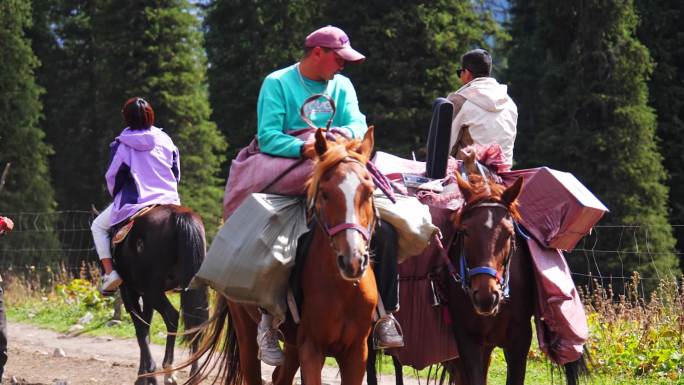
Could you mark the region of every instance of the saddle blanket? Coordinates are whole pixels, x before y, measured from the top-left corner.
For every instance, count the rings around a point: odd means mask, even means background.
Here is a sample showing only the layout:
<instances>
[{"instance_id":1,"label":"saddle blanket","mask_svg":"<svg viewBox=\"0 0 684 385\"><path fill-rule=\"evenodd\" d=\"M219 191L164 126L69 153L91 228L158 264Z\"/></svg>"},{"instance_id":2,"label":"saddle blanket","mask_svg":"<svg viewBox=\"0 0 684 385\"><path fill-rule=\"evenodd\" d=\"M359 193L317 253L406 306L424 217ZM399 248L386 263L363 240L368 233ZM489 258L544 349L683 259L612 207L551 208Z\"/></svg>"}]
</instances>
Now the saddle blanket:
<instances>
[{"instance_id":1,"label":"saddle blanket","mask_svg":"<svg viewBox=\"0 0 684 385\"><path fill-rule=\"evenodd\" d=\"M313 161L307 160L302 162L298 159L271 156L260 151L257 139L255 137L250 144L241 150L231 164L224 195L223 206L223 216L224 222L236 210L251 193L274 193L286 195L304 195L306 191L306 183L312 171ZM314 130L310 129L291 131L287 133L306 141L314 134Z\"/></svg>"},{"instance_id":2,"label":"saddle blanket","mask_svg":"<svg viewBox=\"0 0 684 385\"><path fill-rule=\"evenodd\" d=\"M124 241L127 236L135 223L135 219L142 216L154 208L158 206L158 204L154 204L143 208L138 211L127 220L123 222L119 225L115 225L112 229L114 233L111 239L112 247L114 247L118 244Z\"/></svg>"}]
</instances>

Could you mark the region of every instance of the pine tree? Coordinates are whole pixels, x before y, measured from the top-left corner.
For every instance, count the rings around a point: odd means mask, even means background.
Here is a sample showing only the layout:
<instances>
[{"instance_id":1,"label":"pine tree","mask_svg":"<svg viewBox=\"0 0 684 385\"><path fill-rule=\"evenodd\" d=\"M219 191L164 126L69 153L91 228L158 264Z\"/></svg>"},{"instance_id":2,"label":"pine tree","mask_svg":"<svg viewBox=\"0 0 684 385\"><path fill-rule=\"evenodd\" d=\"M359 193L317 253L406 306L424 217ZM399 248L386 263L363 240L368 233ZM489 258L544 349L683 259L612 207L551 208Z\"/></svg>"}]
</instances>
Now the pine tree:
<instances>
[{"instance_id":1,"label":"pine tree","mask_svg":"<svg viewBox=\"0 0 684 385\"><path fill-rule=\"evenodd\" d=\"M42 89L36 84L34 72L39 63L32 52L30 43L25 34L25 29L31 26L31 12L30 3L20 0L3 0L0 4L0 82L0 177L9 164L5 180L0 180L0 213L11 216L15 222L16 232L0 245L0 255L3 264L43 265L50 257L59 258L59 255L41 255L28 252L6 254L7 249L18 249L21 244L25 250L29 244L32 248L53 248L58 242L50 230L39 233L27 233L22 231L27 224L22 212L36 212L49 213L54 210L55 205L48 167L48 158L52 150L43 141L45 135L38 125L41 115L41 104L39 99Z\"/></svg>"},{"instance_id":2,"label":"pine tree","mask_svg":"<svg viewBox=\"0 0 684 385\"><path fill-rule=\"evenodd\" d=\"M669 206L671 213L671 223L684 226L684 145L681 139L684 134L684 48L681 43L684 38L684 24L680 21L684 14L684 1L666 0L650 1L636 0L641 20L637 32L638 38L648 47L654 62L654 68L649 85L649 105L657 111L657 131L664 160L664 165L670 176L668 183L670 189ZM678 227L675 232L677 240L677 249L680 253L684 252L684 227ZM680 260L680 266L684 269L684 255Z\"/></svg>"},{"instance_id":3,"label":"pine tree","mask_svg":"<svg viewBox=\"0 0 684 385\"><path fill-rule=\"evenodd\" d=\"M533 160L535 152L534 142L540 112L538 108L539 101L537 92L543 71L543 61L538 58L544 57L541 48L537 43L535 34L537 27L535 1L519 0L513 3L510 12L512 19L510 28L515 35L506 45L505 49L508 67L502 77L509 85L509 94L515 102L518 108L517 134L515 144L515 151L514 168L525 168L534 165Z\"/></svg>"},{"instance_id":4,"label":"pine tree","mask_svg":"<svg viewBox=\"0 0 684 385\"><path fill-rule=\"evenodd\" d=\"M29 32L34 53L43 64L36 71L37 81L45 90L41 98L44 116L41 125L46 134L46 140L55 150L50 159L50 170L54 180L55 198L60 209L71 209L88 210L93 203L96 207L104 207L111 199L104 189L101 153L104 139L112 139L100 131L95 108L97 93L95 75L93 33L90 19L95 9L95 0L62 0L46 2L35 1L33 8L33 26ZM79 148L73 147L76 142Z\"/></svg>"},{"instance_id":5,"label":"pine tree","mask_svg":"<svg viewBox=\"0 0 684 385\"><path fill-rule=\"evenodd\" d=\"M624 240L618 232L600 234L601 248L621 252L595 258L603 276L621 276L637 269L647 279L678 272L673 252L674 241L666 210L668 191L664 183L666 175L656 143L654 113L647 105L646 82L652 67L648 51L634 36L638 21L632 0L609 1L586 0L561 2L541 1L514 1L517 9L533 10L534 31L519 28L528 24L514 22L517 27L511 31L513 41L531 36L534 44L539 69L537 82L525 83L528 67L524 66L511 75L512 83L517 84L516 93L525 94L525 100L537 100L536 104L524 106L534 110L535 120L521 120L520 125L535 123L529 127L520 127L520 131L533 135L532 144L525 156L529 162L571 172L587 185L611 210L601 224L640 226L643 231L635 232L635 239ZM570 255L570 263L584 272L585 255Z\"/></svg>"},{"instance_id":6,"label":"pine tree","mask_svg":"<svg viewBox=\"0 0 684 385\"><path fill-rule=\"evenodd\" d=\"M156 126L161 127L172 137L181 154L181 177L180 190L182 203L202 214L208 234L212 235L220 220L223 179L218 177L225 147L225 141L209 118L210 111L205 83L206 61L202 48L202 40L196 8L186 0L140 1L123 3L113 0L102 0L97 8L92 24L96 46L95 74L97 83L96 111L99 123L97 128L104 139L100 146L100 171L103 176L108 158L107 145L124 127L120 112L125 99L134 96L142 96L150 102L155 110Z\"/></svg>"},{"instance_id":7,"label":"pine tree","mask_svg":"<svg viewBox=\"0 0 684 385\"><path fill-rule=\"evenodd\" d=\"M31 46L23 31L31 24L31 11L29 2L17 0L5 0L0 3L0 53L0 128L0 173L11 162L3 190L0 193L0 212L39 211L51 211L55 205L51 186L47 160L52 150L43 141L45 135L38 125L41 115L41 104L39 99L42 89L36 84L34 72L39 63L31 50Z\"/></svg>"}]
</instances>

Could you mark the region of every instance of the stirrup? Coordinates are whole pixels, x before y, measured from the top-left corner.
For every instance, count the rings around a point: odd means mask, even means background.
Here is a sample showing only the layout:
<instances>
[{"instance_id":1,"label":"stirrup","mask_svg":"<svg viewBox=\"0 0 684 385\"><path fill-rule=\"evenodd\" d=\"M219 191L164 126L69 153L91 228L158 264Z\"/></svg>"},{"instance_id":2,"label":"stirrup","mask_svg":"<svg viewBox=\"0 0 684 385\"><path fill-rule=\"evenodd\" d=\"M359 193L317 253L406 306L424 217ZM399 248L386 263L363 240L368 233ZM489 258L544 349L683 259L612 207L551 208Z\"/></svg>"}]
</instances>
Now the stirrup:
<instances>
[{"instance_id":1,"label":"stirrup","mask_svg":"<svg viewBox=\"0 0 684 385\"><path fill-rule=\"evenodd\" d=\"M402 340L404 336L403 331L400 324L399 324L397 319L393 316L388 315L388 316L378 319L375 323L371 332L372 340L372 346L374 350L379 350L384 348L379 347L379 342L376 336L376 330L381 322L387 322L392 321L397 331L402 338Z\"/></svg>"}]
</instances>

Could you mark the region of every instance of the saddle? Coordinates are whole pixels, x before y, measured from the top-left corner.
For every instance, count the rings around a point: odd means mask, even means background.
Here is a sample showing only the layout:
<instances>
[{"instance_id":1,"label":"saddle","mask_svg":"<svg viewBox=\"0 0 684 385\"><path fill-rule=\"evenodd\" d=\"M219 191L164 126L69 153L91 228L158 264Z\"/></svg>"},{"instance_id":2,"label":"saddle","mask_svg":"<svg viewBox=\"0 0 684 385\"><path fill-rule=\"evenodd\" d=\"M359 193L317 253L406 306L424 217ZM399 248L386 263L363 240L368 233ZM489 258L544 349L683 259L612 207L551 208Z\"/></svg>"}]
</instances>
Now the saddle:
<instances>
[{"instance_id":1,"label":"saddle","mask_svg":"<svg viewBox=\"0 0 684 385\"><path fill-rule=\"evenodd\" d=\"M137 212L125 221L113 226L110 230L112 235L111 240L111 245L112 249L125 240L125 239L135 223L135 219L140 217L144 215L154 208L160 205L157 204L149 206L143 208Z\"/></svg>"}]
</instances>

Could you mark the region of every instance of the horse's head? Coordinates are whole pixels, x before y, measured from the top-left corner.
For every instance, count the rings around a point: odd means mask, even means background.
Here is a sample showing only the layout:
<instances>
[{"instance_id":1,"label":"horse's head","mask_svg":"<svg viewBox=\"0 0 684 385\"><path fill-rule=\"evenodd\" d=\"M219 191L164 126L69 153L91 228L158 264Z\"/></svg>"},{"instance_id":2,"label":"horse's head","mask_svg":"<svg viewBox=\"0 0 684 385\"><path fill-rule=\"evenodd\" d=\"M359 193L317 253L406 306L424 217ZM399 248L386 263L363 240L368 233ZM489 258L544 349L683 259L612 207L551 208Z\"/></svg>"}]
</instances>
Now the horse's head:
<instances>
[{"instance_id":1,"label":"horse's head","mask_svg":"<svg viewBox=\"0 0 684 385\"><path fill-rule=\"evenodd\" d=\"M522 186L522 177L508 188L486 180L480 175L471 174L466 181L457 174L457 181L466 203L455 215L453 219L458 232L457 245L460 272L463 288L470 297L476 312L484 317L497 314L502 297L507 293L510 260L515 251L515 239L514 220L519 218L516 201Z\"/></svg>"},{"instance_id":2,"label":"horse's head","mask_svg":"<svg viewBox=\"0 0 684 385\"><path fill-rule=\"evenodd\" d=\"M330 244L337 257L337 265L343 278L350 280L358 280L363 276L369 264L369 250L370 238L377 219L373 202L372 195L375 185L366 167L373 145L373 128L370 127L362 141L355 140L347 141L340 139L336 142L327 140L321 129L316 130L315 139L316 158L313 173L309 181L307 200L310 213L330 240Z\"/></svg>"}]
</instances>

